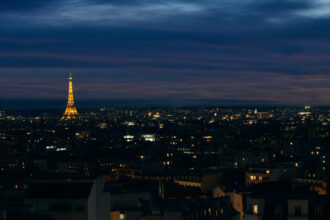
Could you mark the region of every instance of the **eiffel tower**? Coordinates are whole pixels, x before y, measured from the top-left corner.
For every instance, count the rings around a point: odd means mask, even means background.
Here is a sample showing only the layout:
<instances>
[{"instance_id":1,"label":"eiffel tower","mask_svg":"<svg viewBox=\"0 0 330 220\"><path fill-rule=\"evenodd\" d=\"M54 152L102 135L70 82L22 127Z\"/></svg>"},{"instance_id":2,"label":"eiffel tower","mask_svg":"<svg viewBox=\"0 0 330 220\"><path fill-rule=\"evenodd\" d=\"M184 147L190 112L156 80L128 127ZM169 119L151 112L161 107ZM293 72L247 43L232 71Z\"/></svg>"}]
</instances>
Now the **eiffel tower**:
<instances>
[{"instance_id":1,"label":"eiffel tower","mask_svg":"<svg viewBox=\"0 0 330 220\"><path fill-rule=\"evenodd\" d=\"M66 109L63 115L62 119L73 119L77 118L78 114L78 113L74 105L73 89L72 84L72 77L70 72L69 81L69 86L68 97L68 101Z\"/></svg>"}]
</instances>

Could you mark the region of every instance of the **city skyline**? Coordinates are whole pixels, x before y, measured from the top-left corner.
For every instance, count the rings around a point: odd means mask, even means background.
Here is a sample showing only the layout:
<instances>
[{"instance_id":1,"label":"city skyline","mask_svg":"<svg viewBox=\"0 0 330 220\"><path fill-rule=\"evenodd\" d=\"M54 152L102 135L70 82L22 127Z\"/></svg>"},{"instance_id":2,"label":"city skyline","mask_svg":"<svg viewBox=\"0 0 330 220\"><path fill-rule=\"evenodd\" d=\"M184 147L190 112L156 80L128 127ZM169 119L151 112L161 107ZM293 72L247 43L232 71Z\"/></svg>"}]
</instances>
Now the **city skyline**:
<instances>
[{"instance_id":1,"label":"city skyline","mask_svg":"<svg viewBox=\"0 0 330 220\"><path fill-rule=\"evenodd\" d=\"M329 33L328 29L330 4L325 1L243 1L180 1L176 0L152 2L147 0L117 1L77 1L24 1L4 2L0 4L1 20L0 47L0 98L4 103L6 99L64 100L66 96L66 72L74 72L76 93L79 100L97 99L101 100L118 99L153 100L166 100L171 103L189 100L227 100L231 102L262 104L329 105L330 80L328 59L329 41Z\"/></svg>"},{"instance_id":2,"label":"city skyline","mask_svg":"<svg viewBox=\"0 0 330 220\"><path fill-rule=\"evenodd\" d=\"M0 2L0 220L220 220L330 220L330 28L330 0L80 0L5 0Z\"/></svg>"}]
</instances>

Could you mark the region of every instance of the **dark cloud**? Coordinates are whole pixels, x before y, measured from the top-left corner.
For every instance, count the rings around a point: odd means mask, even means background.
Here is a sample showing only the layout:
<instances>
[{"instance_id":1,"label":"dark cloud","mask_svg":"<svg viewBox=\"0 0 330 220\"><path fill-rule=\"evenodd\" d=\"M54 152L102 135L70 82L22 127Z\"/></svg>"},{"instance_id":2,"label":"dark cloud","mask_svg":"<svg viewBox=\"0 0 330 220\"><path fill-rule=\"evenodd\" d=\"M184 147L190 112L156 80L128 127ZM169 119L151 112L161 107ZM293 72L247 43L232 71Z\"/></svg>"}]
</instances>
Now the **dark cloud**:
<instances>
[{"instance_id":1,"label":"dark cloud","mask_svg":"<svg viewBox=\"0 0 330 220\"><path fill-rule=\"evenodd\" d=\"M254 10L257 11L261 11L272 14L277 13L283 14L284 13L290 13L302 10L310 9L315 7L312 3L311 1L305 0L294 1L290 0L272 0L270 1L258 1L255 5Z\"/></svg>"},{"instance_id":2,"label":"dark cloud","mask_svg":"<svg viewBox=\"0 0 330 220\"><path fill-rule=\"evenodd\" d=\"M2 0L0 4L0 11L6 12L22 12L22 13L31 11L42 8L51 6L57 1L53 0ZM58 0L60 1L62 0Z\"/></svg>"},{"instance_id":3,"label":"dark cloud","mask_svg":"<svg viewBox=\"0 0 330 220\"><path fill-rule=\"evenodd\" d=\"M313 1L277 0L268 1L214 0L169 0L165 1L137 0L79 0L58 1L46 0L16 0L0 2L0 88L0 97L10 96L14 98L24 93L24 97L46 96L60 98L58 91L65 90L65 72L74 71L81 97L126 98L133 94L137 97L168 98L177 96L183 99L200 98L247 100L268 100L272 102L280 102L287 97L286 103L294 102L301 103L316 101L326 105L330 100L323 94L327 92L330 81L329 53L330 21L323 9L328 5L318 0Z\"/></svg>"}]
</instances>

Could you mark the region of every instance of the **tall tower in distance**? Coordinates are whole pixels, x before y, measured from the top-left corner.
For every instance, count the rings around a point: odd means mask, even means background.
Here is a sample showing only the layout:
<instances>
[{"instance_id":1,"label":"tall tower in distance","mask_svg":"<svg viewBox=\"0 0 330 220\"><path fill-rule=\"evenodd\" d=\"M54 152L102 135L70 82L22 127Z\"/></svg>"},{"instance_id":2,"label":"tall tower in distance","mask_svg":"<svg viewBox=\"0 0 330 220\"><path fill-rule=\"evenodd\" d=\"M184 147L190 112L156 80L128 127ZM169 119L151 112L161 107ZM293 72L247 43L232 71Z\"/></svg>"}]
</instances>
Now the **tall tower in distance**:
<instances>
[{"instance_id":1,"label":"tall tower in distance","mask_svg":"<svg viewBox=\"0 0 330 220\"><path fill-rule=\"evenodd\" d=\"M67 106L62 118L63 119L73 119L77 118L78 114L78 113L74 105L73 89L72 82L72 77L70 72L69 81L68 99L68 101Z\"/></svg>"}]
</instances>

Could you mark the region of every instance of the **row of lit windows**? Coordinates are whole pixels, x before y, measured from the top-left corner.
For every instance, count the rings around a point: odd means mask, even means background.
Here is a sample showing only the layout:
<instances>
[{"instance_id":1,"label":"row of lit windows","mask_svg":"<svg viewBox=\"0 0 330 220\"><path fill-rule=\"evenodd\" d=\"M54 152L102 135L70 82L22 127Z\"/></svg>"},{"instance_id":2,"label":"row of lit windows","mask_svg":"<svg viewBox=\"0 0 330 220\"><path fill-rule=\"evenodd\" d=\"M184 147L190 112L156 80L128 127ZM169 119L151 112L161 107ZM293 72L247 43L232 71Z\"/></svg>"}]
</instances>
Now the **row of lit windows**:
<instances>
[{"instance_id":1,"label":"row of lit windows","mask_svg":"<svg viewBox=\"0 0 330 220\"><path fill-rule=\"evenodd\" d=\"M257 181L262 181L263 179L263 177L261 176L255 176L253 175L248 178L252 181L259 180Z\"/></svg>"}]
</instances>

